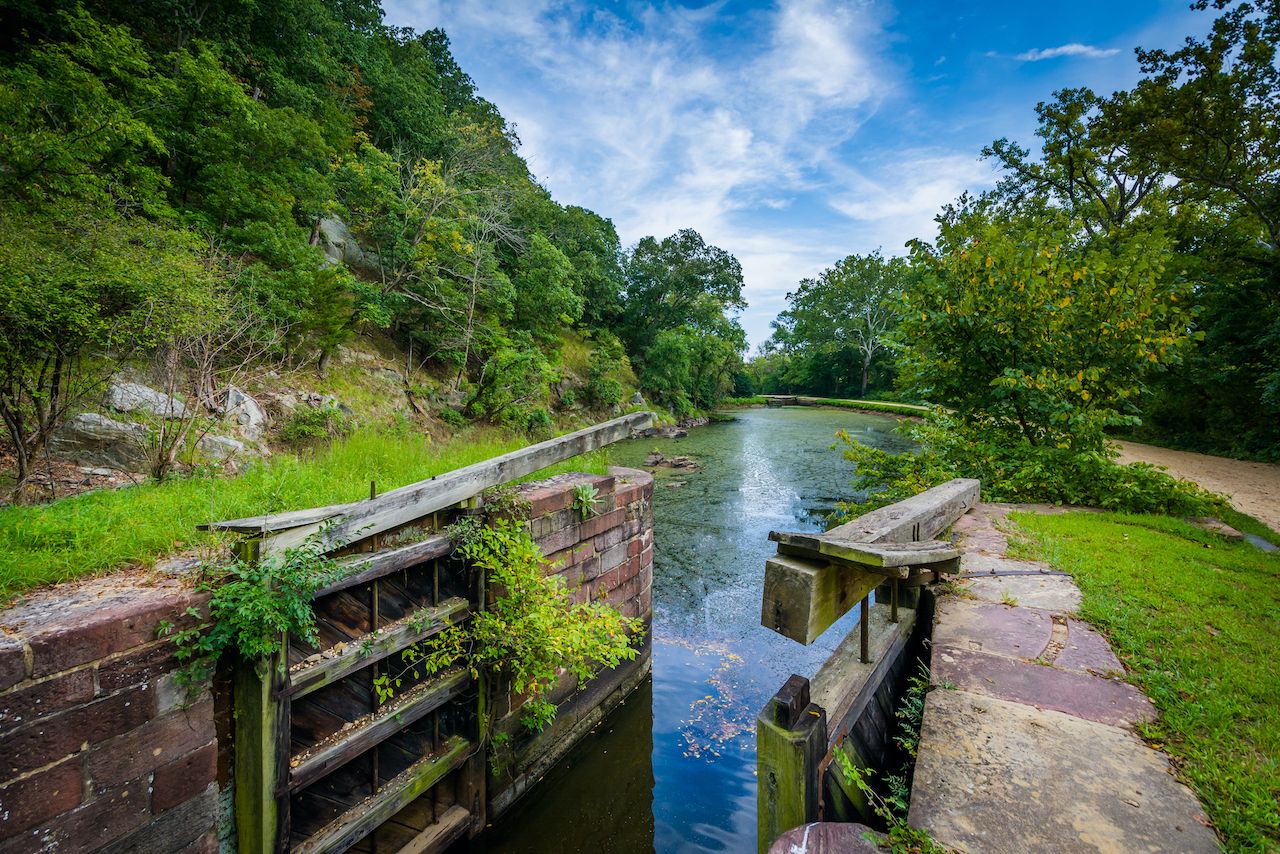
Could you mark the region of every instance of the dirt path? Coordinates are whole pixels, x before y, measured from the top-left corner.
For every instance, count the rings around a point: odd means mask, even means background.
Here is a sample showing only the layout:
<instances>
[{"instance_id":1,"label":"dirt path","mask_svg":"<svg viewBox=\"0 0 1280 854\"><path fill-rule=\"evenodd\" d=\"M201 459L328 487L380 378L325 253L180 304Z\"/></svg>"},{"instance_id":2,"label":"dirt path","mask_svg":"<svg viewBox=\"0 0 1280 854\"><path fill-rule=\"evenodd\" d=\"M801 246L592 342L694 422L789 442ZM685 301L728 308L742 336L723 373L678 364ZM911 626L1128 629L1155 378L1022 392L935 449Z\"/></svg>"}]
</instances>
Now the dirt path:
<instances>
[{"instance_id":1,"label":"dirt path","mask_svg":"<svg viewBox=\"0 0 1280 854\"><path fill-rule=\"evenodd\" d=\"M1121 450L1120 460L1125 463L1139 461L1165 467L1174 476L1192 481L1209 490L1227 495L1237 509L1262 521L1274 530L1280 531L1280 465L1237 460L1123 441L1118 443Z\"/></svg>"}]
</instances>

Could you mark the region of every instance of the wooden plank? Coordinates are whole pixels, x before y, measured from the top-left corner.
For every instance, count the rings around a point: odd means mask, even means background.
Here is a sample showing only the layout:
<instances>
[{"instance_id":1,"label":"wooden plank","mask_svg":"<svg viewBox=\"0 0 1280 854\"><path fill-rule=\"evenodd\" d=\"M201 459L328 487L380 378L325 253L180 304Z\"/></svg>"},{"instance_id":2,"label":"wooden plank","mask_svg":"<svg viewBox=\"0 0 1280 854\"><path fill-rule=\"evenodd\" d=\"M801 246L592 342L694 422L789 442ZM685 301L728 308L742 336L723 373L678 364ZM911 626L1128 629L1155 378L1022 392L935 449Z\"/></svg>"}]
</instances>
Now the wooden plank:
<instances>
[{"instance_id":1,"label":"wooden plank","mask_svg":"<svg viewBox=\"0 0 1280 854\"><path fill-rule=\"evenodd\" d=\"M449 555L453 547L451 538L442 533L420 541L396 548L376 553L355 555L339 561L339 574L336 579L315 593L316 599L350 587L355 586L429 560Z\"/></svg>"},{"instance_id":2,"label":"wooden plank","mask_svg":"<svg viewBox=\"0 0 1280 854\"><path fill-rule=\"evenodd\" d=\"M827 749L825 712L810 702L808 680L793 674L775 696L770 699L757 718L757 820L758 852L765 854L775 839L785 831L817 819L818 807L822 799L819 765Z\"/></svg>"},{"instance_id":3,"label":"wooden plank","mask_svg":"<svg viewBox=\"0 0 1280 854\"><path fill-rule=\"evenodd\" d=\"M818 670L811 682L812 700L827 712L829 732L832 742L849 730L875 696L875 692L899 661L915 626L916 612L912 609L899 607L899 623L889 623L889 607L877 602L871 608L871 663L862 663L859 659L859 638L856 632L850 633Z\"/></svg>"},{"instance_id":4,"label":"wooden plank","mask_svg":"<svg viewBox=\"0 0 1280 854\"><path fill-rule=\"evenodd\" d=\"M903 501L873 511L827 532L825 536L835 540L871 543L907 543L934 539L965 512L977 504L980 498L980 482L975 479L954 479Z\"/></svg>"},{"instance_id":5,"label":"wooden plank","mask_svg":"<svg viewBox=\"0 0 1280 854\"><path fill-rule=\"evenodd\" d=\"M467 672L460 670L445 674L408 692L400 701L390 703L353 728L342 733L340 737L309 750L293 759L287 790L292 791L310 784L378 744L442 705L462 691L469 682Z\"/></svg>"},{"instance_id":6,"label":"wooden plank","mask_svg":"<svg viewBox=\"0 0 1280 854\"><path fill-rule=\"evenodd\" d=\"M399 850L398 854L436 854L443 851L460 838L467 831L472 815L461 806L455 805L448 808L435 823L425 829L406 845Z\"/></svg>"},{"instance_id":7,"label":"wooden plank","mask_svg":"<svg viewBox=\"0 0 1280 854\"><path fill-rule=\"evenodd\" d=\"M464 762L472 746L469 741L456 737L448 742L445 751L439 756L425 758L382 786L380 790L292 849L295 854L341 854L382 824Z\"/></svg>"},{"instance_id":8,"label":"wooden plank","mask_svg":"<svg viewBox=\"0 0 1280 854\"><path fill-rule=\"evenodd\" d=\"M762 625L806 645L810 644L884 580L884 574L868 569L824 560L818 561L778 554L766 561L761 618Z\"/></svg>"},{"instance_id":9,"label":"wooden plank","mask_svg":"<svg viewBox=\"0 0 1280 854\"><path fill-rule=\"evenodd\" d=\"M354 507L355 502L335 505L247 517L217 522L203 523L196 526L197 530L212 531L218 530L249 534L256 533L269 533L321 522Z\"/></svg>"},{"instance_id":10,"label":"wooden plank","mask_svg":"<svg viewBox=\"0 0 1280 854\"><path fill-rule=\"evenodd\" d=\"M287 824L287 812L275 795L287 771L287 756L281 753L288 750L289 698L277 699L277 690L283 682L282 667L278 655L252 662L240 661L236 668L234 690L234 734L236 749L234 768L235 804L238 850L247 854L276 854Z\"/></svg>"},{"instance_id":11,"label":"wooden plank","mask_svg":"<svg viewBox=\"0 0 1280 854\"><path fill-rule=\"evenodd\" d=\"M294 698L303 696L401 650L412 644L438 633L448 626L461 622L470 616L470 605L462 597L453 597L433 608L420 610L394 624L343 645L340 650L310 664L306 664L291 671L288 692Z\"/></svg>"},{"instance_id":12,"label":"wooden plank","mask_svg":"<svg viewBox=\"0 0 1280 854\"><path fill-rule=\"evenodd\" d=\"M383 532L471 498L484 490L519 478L560 462L628 437L633 430L642 429L652 423L653 413L643 412L628 415L391 491L358 504L337 517L323 531L319 523L294 528L262 541L262 554L275 554L298 545L313 535L321 536L329 548Z\"/></svg>"},{"instance_id":13,"label":"wooden plank","mask_svg":"<svg viewBox=\"0 0 1280 854\"><path fill-rule=\"evenodd\" d=\"M863 566L869 569L884 569L883 576L905 578L909 576L908 567L922 566L954 560L960 557L960 551L947 542L933 540L916 543L863 543L840 539L824 534L770 531L769 539L783 545L819 556Z\"/></svg>"}]
</instances>

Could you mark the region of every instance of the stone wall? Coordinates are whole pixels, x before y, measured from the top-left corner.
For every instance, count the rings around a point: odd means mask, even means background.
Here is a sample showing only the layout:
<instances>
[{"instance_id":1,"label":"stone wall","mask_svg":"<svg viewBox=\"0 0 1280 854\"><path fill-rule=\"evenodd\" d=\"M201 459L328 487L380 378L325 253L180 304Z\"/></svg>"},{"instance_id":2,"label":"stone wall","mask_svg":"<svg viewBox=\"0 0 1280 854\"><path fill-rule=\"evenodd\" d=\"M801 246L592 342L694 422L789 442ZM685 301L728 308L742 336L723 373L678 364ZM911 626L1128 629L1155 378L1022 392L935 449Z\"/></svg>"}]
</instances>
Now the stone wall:
<instances>
[{"instance_id":1,"label":"stone wall","mask_svg":"<svg viewBox=\"0 0 1280 854\"><path fill-rule=\"evenodd\" d=\"M502 813L592 729L648 674L651 662L651 591L653 556L652 502L653 478L647 472L613 467L607 476L567 474L521 488L524 497L531 502L533 534L554 569L580 601L608 601L626 616L643 620L645 636L639 657L602 673L581 689L568 674L551 696L559 709L555 721L537 736L529 736L519 720L526 697L506 686L491 711L494 730L511 735L511 755L498 757L498 771L491 764L489 785L490 819ZM574 486L585 483L596 486L599 501L593 515L585 520L572 508Z\"/></svg>"},{"instance_id":2,"label":"stone wall","mask_svg":"<svg viewBox=\"0 0 1280 854\"><path fill-rule=\"evenodd\" d=\"M39 591L0 613L0 854L46 851L213 852L234 833L219 833L221 802L230 798L231 698L228 684L191 694L176 679L172 643L156 637L162 620L182 626L189 607L203 605L203 598L184 585L180 573L128 572ZM648 673L652 562L652 477L642 471L615 469L608 476L566 475L521 487L531 504L534 535L560 575L581 600L603 598L645 623L646 641L638 659L605 673L582 689L567 680L554 693L560 711L555 723L536 738L524 736L519 720L523 697L507 689L493 709L497 726L515 734L516 759L510 773L490 781L491 816L503 810L611 710ZM595 515L583 521L572 507L574 486L590 482L600 493Z\"/></svg>"},{"instance_id":3,"label":"stone wall","mask_svg":"<svg viewBox=\"0 0 1280 854\"><path fill-rule=\"evenodd\" d=\"M219 756L214 702L208 690L192 696L176 682L171 642L156 639L161 620L181 624L186 609L201 602L176 579L158 580L140 573L127 573L39 592L0 615L0 854L42 851L119 851L142 852L215 851Z\"/></svg>"}]
</instances>

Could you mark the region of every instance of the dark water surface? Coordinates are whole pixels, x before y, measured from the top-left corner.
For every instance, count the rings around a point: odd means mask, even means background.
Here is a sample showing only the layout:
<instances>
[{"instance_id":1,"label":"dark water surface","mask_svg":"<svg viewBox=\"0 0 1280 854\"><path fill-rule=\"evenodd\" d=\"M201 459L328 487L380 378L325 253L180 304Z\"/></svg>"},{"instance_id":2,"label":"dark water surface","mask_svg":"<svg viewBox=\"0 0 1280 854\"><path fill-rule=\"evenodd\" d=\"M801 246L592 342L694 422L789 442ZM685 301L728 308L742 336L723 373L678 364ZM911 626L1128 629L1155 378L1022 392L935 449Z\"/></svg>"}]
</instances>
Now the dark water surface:
<instances>
[{"instance_id":1,"label":"dark water surface","mask_svg":"<svg viewBox=\"0 0 1280 854\"><path fill-rule=\"evenodd\" d=\"M806 648L759 625L764 562L775 550L766 537L770 529L819 530L838 499L848 496L852 466L831 448L836 430L845 429L868 445L899 451L909 444L892 431L898 422L890 417L810 408L742 410L733 422L696 428L683 440L634 440L615 445L610 456L614 464L640 467L650 450L693 456L703 467L698 471L658 470L654 489L653 676L496 826L482 836L484 850L495 852L754 852L756 845L754 720L760 708L792 672L811 676L856 622L856 610Z\"/></svg>"}]
</instances>

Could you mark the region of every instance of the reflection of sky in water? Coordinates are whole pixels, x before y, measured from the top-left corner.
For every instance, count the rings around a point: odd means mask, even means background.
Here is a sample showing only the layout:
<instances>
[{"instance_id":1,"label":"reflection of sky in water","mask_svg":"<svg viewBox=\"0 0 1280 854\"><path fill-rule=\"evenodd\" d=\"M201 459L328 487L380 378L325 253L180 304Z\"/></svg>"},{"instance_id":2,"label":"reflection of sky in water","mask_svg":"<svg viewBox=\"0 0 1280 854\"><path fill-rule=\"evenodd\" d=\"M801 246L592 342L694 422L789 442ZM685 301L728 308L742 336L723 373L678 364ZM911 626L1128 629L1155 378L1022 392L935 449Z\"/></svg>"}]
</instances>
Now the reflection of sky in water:
<instances>
[{"instance_id":1,"label":"reflection of sky in water","mask_svg":"<svg viewBox=\"0 0 1280 854\"><path fill-rule=\"evenodd\" d=\"M855 623L856 613L849 614L808 648L760 626L764 560L776 550L766 537L770 529L821 530L825 514L848 492L852 466L831 448L836 430L845 429L867 444L899 451L908 445L892 431L897 422L887 417L809 408L743 410L735 422L694 429L684 440L639 440L617 444L610 455L616 464L640 466L649 450L694 456L703 467L697 472L658 470L655 485L654 647L652 700L653 848L660 851L752 851L756 848L754 722L759 709L792 672L811 676ZM634 828L610 827L605 808L593 827L581 828L582 838L569 838L555 791L535 792L512 828L502 828L514 851L643 851ZM612 763L609 778L649 777L639 757L631 753L626 763ZM601 798L612 783L600 779ZM590 741L582 750L598 750Z\"/></svg>"}]
</instances>

